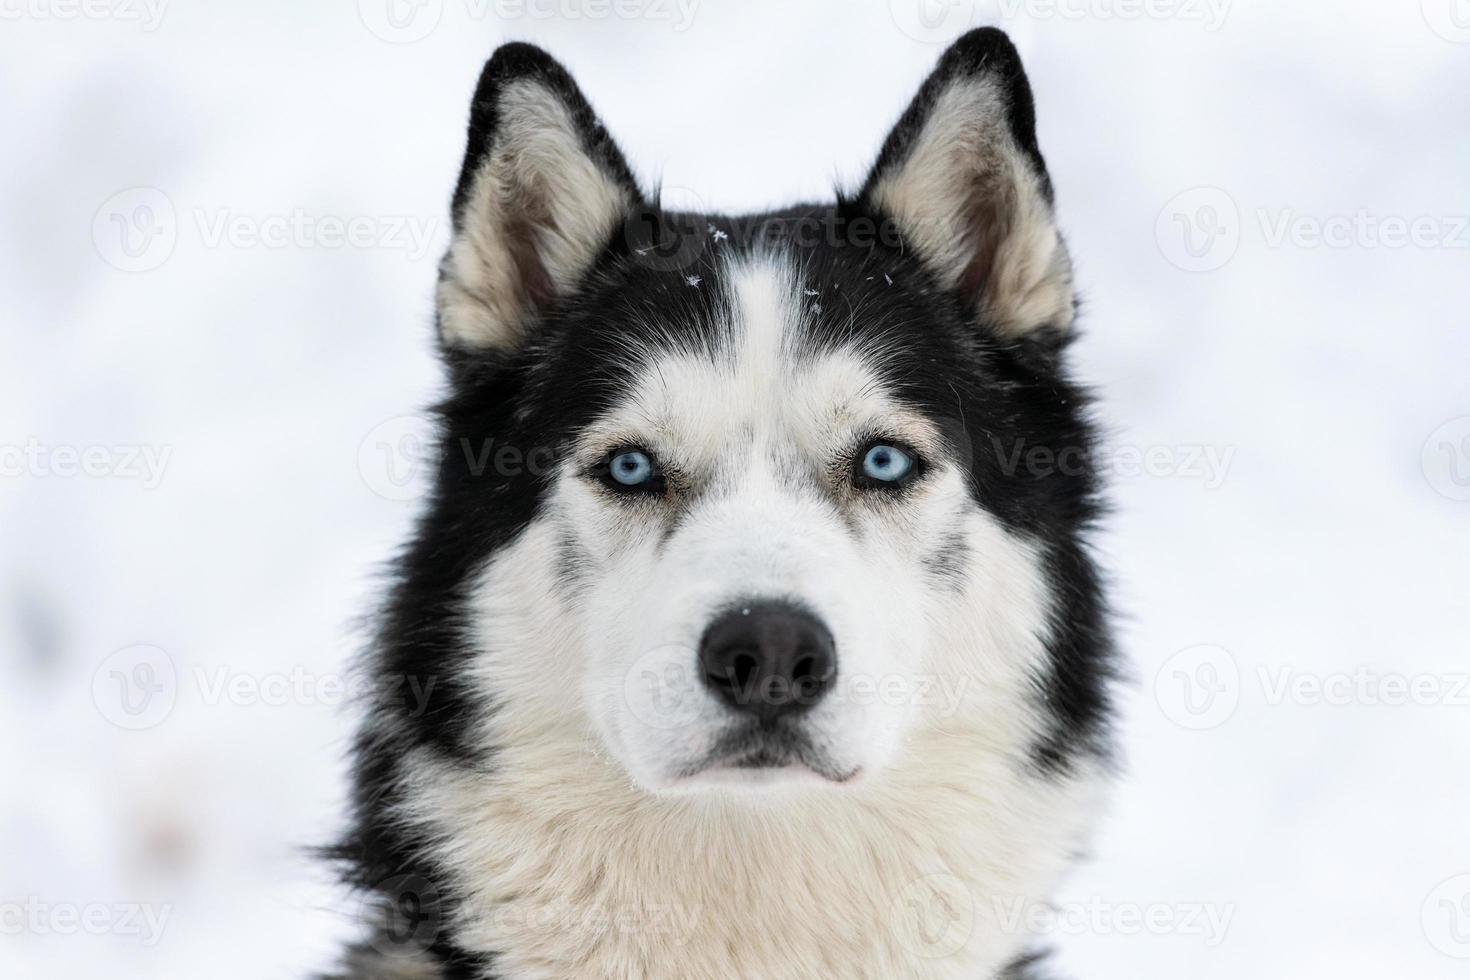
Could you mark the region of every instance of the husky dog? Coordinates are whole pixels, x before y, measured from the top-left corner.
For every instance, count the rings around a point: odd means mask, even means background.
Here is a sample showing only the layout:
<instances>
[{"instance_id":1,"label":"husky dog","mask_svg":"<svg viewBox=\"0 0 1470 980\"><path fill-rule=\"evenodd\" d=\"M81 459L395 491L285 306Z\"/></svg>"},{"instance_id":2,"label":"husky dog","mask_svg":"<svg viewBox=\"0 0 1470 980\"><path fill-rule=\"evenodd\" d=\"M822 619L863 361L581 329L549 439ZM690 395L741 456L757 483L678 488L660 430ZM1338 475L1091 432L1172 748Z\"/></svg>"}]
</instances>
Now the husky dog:
<instances>
[{"instance_id":1,"label":"husky dog","mask_svg":"<svg viewBox=\"0 0 1470 980\"><path fill-rule=\"evenodd\" d=\"M1098 511L1088 400L1062 366L1077 301L1035 128L1033 98L1015 48L1000 30L978 29L950 47L891 132L863 185L833 202L744 217L666 211L645 193L568 72L542 50L519 42L494 52L475 91L435 310L449 392L439 407L436 484L397 572L368 663L376 692L356 748L354 828L337 852L363 893L369 936L347 953L343 976L358 978L1013 978L1031 974L1039 908L1084 843L1107 778L1111 649L1099 579L1084 539Z\"/></svg>"}]
</instances>

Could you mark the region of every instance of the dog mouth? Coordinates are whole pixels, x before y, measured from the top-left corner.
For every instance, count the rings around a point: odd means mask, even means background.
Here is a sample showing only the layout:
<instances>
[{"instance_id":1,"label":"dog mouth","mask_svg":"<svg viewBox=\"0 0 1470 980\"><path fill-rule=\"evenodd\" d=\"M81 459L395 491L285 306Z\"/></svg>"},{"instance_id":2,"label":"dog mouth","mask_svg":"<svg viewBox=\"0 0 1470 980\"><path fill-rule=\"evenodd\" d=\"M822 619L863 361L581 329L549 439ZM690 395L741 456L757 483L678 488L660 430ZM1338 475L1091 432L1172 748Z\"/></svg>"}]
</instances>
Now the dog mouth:
<instances>
[{"instance_id":1,"label":"dog mouth","mask_svg":"<svg viewBox=\"0 0 1470 980\"><path fill-rule=\"evenodd\" d=\"M824 750L818 747L803 733L784 728L774 729L761 726L749 726L723 736L701 760L683 769L677 776L682 781L705 775L718 775L736 778L717 780L727 782L765 782L767 777L789 772L807 772L828 783L843 784L855 780L861 772L861 767L843 768Z\"/></svg>"}]
</instances>

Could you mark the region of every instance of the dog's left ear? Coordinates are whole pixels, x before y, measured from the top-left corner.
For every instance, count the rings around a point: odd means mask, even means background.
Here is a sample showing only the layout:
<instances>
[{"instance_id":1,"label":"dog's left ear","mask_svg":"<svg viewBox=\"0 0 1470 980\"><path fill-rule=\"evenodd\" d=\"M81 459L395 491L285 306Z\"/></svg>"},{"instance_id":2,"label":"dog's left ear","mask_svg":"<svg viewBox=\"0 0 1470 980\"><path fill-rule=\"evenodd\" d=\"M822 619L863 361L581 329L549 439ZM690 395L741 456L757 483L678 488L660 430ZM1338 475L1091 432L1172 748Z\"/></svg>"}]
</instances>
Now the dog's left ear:
<instances>
[{"instance_id":1,"label":"dog's left ear","mask_svg":"<svg viewBox=\"0 0 1470 980\"><path fill-rule=\"evenodd\" d=\"M1065 336L1075 314L1070 257L1054 220L1052 186L1036 140L1033 97L1017 51L1002 30L981 28L965 34L949 48L888 137L859 197L867 206L894 220L901 239L913 248L944 288L957 290L979 318L1003 337L1012 338L1046 332L1057 338Z\"/></svg>"},{"instance_id":2,"label":"dog's left ear","mask_svg":"<svg viewBox=\"0 0 1470 980\"><path fill-rule=\"evenodd\" d=\"M578 285L610 243L620 223L640 196L627 164L568 72L547 53L530 44L512 43L500 47L485 66L472 101L466 151L452 207L453 237L441 269L436 302L441 342L447 352L509 352L519 347L541 318Z\"/></svg>"}]
</instances>

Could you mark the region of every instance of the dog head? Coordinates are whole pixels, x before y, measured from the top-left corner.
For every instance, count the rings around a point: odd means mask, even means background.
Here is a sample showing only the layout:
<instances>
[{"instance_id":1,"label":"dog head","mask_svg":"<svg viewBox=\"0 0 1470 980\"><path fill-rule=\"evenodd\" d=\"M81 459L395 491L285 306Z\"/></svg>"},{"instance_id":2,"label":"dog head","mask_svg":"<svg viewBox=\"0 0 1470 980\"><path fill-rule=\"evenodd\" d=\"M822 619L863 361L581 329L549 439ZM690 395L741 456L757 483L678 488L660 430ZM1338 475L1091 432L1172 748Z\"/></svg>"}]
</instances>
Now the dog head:
<instances>
[{"instance_id":1,"label":"dog head","mask_svg":"<svg viewBox=\"0 0 1470 980\"><path fill-rule=\"evenodd\" d=\"M411 553L390 627L398 671L441 678L435 702L418 724L430 737L463 752L571 738L593 745L645 788L666 793L758 784L838 787L878 778L927 735L966 732L987 749L1056 764L1094 732L1103 705L1090 651L1099 611L1076 606L1090 571L1077 538L1092 514L1093 478L1087 465L1035 467L1036 451L1088 445L1083 395L1066 381L1059 362L1074 318L1070 260L1054 219L1050 181L1036 143L1032 95L1014 48L1000 31L976 30L950 48L891 133L864 185L836 203L743 218L665 211L641 192L622 156L565 70L536 47L504 46L487 65L473 100L466 157L453 204L454 236L437 288L438 325L452 389L440 412L445 449L433 502Z\"/></svg>"}]
</instances>

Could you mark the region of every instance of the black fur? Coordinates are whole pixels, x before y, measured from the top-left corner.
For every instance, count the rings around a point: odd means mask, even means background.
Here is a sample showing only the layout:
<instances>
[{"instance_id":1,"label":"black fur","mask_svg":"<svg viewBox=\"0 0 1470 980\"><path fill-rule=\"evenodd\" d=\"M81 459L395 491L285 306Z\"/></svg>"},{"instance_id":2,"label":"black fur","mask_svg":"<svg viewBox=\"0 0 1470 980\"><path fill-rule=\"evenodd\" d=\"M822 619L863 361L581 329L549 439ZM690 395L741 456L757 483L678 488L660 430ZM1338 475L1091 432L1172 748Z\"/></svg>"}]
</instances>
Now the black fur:
<instances>
[{"instance_id":1,"label":"black fur","mask_svg":"<svg viewBox=\"0 0 1470 980\"><path fill-rule=\"evenodd\" d=\"M1055 611L1050 665L1036 680L1036 696L1052 723L1032 753L1040 771L1065 773L1079 756L1105 753L1112 655L1098 574L1087 552L1085 534L1100 512L1087 393L1071 380L1063 364L1064 343L1045 330L1034 339L1006 340L980 322L969 298L944 290L869 198L875 176L902 162L940 90L956 75L987 71L1005 81L1011 130L1051 191L1036 138L1032 95L1014 48L1001 32L985 28L966 35L947 52L886 141L868 183L854 197L752 217L676 214L642 203L629 213L580 287L544 312L533 337L515 351L443 350L453 384L435 411L441 441L437 479L412 540L400 557L371 658L371 670L404 696L379 699L356 747L353 832L336 851L353 884L371 893L403 880L428 883L423 914L446 924L456 911L454 882L424 858L425 844L388 817L398 800L397 767L406 750L421 745L467 769L493 770L494 752L470 738L483 706L460 683L471 655L462 596L475 572L534 519L548 490L547 467L486 465L485 446L542 451L549 461L625 391L627 338L632 333L655 347L701 346L729 308L719 257L726 250L765 247L792 253L812 290L813 348L861 340L889 351L881 367L896 395L941 422L955 456L968 462L971 493L998 520L1038 542L1060 606ZM523 43L499 48L484 70L473 100L465 158L451 208L458 229L473 177L497 137L496 91L509 80L533 75L557 94L573 112L586 153L618 181L637 191L626 163L567 72L544 52ZM448 978L490 977L494 964L458 950L449 929L435 929L426 947ZM1078 467L1032 471L1023 461L1037 447L1052 454L1080 449ZM970 557L959 550L932 558L935 575L950 575ZM577 580L577 555L564 555L564 582ZM1028 959L1005 973L1003 980L1032 976Z\"/></svg>"}]
</instances>

